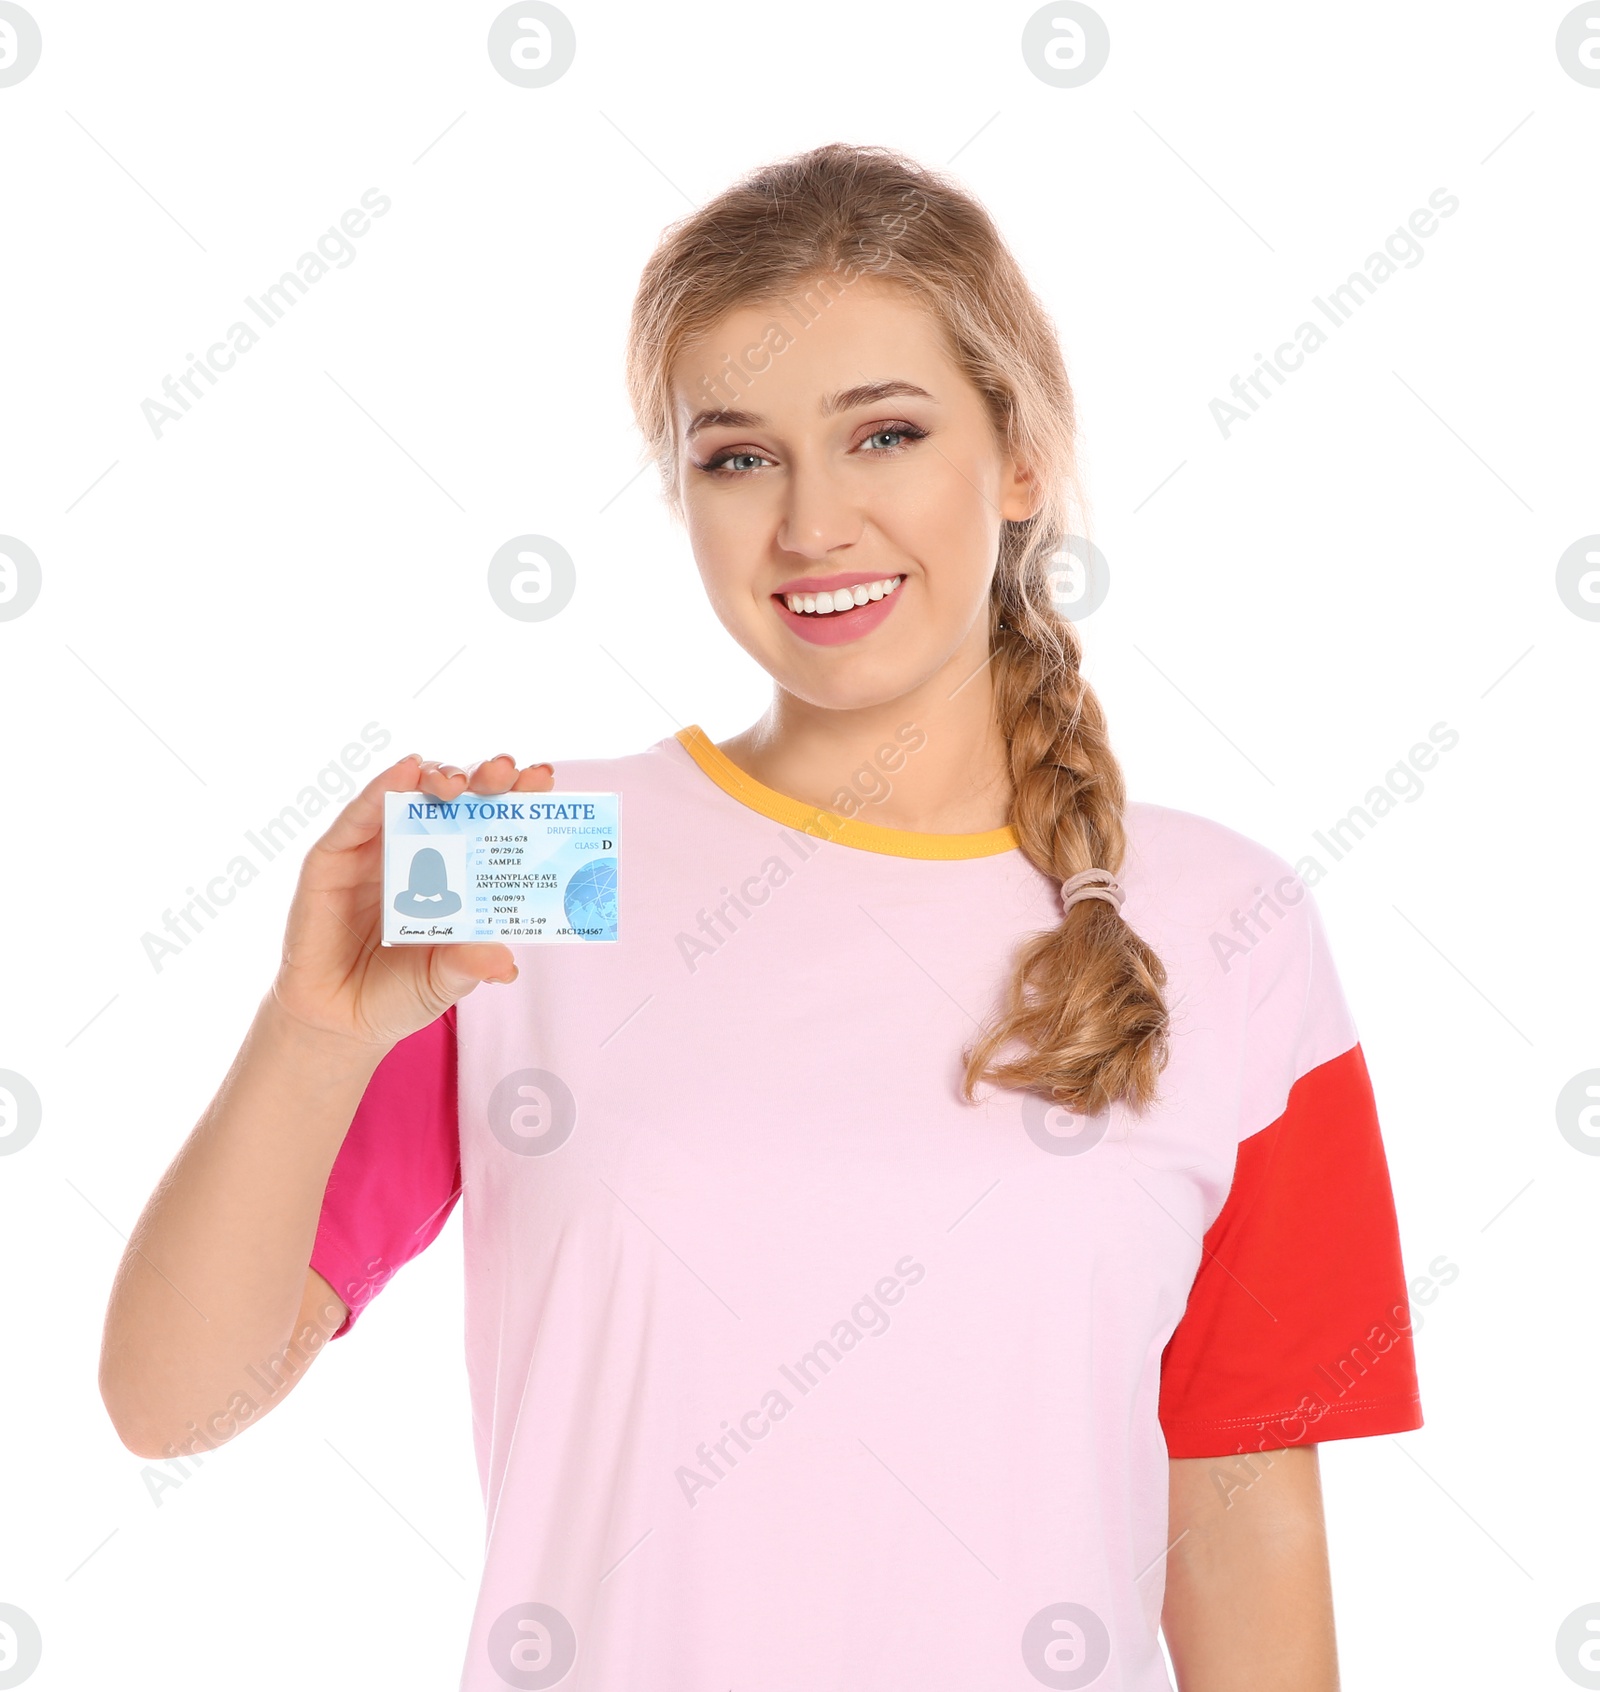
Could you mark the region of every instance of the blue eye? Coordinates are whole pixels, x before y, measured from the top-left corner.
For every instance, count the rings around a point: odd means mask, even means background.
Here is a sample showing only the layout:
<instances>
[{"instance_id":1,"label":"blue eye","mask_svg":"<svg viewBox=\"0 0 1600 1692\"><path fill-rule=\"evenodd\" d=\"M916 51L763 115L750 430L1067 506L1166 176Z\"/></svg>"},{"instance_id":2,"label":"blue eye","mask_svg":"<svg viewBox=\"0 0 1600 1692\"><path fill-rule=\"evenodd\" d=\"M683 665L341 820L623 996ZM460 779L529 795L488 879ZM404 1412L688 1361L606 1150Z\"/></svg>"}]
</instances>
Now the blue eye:
<instances>
[{"instance_id":1,"label":"blue eye","mask_svg":"<svg viewBox=\"0 0 1600 1692\"><path fill-rule=\"evenodd\" d=\"M696 467L707 473L741 475L750 473L763 464L771 462L761 454L750 452L731 452L716 456Z\"/></svg>"},{"instance_id":2,"label":"blue eye","mask_svg":"<svg viewBox=\"0 0 1600 1692\"><path fill-rule=\"evenodd\" d=\"M869 454L893 452L901 449L903 444L925 438L926 432L908 424L900 424L876 430L861 442L861 447L868 450Z\"/></svg>"}]
</instances>

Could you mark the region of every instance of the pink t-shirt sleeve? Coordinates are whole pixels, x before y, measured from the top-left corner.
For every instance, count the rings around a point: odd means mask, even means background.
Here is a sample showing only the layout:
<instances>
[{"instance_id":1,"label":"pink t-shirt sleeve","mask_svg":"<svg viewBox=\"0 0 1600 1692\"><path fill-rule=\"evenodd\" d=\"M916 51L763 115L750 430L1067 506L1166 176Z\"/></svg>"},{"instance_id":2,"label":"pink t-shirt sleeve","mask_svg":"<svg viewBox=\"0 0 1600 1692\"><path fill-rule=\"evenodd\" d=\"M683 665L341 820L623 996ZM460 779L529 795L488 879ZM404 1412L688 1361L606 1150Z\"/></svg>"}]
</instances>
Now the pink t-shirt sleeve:
<instances>
[{"instance_id":1,"label":"pink t-shirt sleeve","mask_svg":"<svg viewBox=\"0 0 1600 1692\"><path fill-rule=\"evenodd\" d=\"M310 1262L349 1306L349 1315L332 1338L348 1332L358 1315L399 1268L422 1251L437 1236L461 1192L457 1096L456 1012L453 1006L436 1021L398 1042L378 1065L360 1101L326 1186Z\"/></svg>"}]
</instances>

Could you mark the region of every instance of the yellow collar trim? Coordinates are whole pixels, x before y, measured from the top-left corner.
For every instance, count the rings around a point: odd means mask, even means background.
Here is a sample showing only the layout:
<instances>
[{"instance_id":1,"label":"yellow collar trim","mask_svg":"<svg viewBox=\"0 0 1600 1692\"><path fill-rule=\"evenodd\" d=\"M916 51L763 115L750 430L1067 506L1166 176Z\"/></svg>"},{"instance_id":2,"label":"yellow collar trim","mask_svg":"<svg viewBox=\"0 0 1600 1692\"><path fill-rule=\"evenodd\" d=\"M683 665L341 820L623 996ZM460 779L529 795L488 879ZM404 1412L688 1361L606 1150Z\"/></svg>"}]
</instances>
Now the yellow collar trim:
<instances>
[{"instance_id":1,"label":"yellow collar trim","mask_svg":"<svg viewBox=\"0 0 1600 1692\"><path fill-rule=\"evenodd\" d=\"M982 832L942 834L895 829L867 823L797 801L762 784L738 767L696 724L677 731L676 737L699 767L718 787L747 807L812 836L859 849L908 858L949 860L990 856L1018 848L1017 837L1010 826Z\"/></svg>"}]
</instances>

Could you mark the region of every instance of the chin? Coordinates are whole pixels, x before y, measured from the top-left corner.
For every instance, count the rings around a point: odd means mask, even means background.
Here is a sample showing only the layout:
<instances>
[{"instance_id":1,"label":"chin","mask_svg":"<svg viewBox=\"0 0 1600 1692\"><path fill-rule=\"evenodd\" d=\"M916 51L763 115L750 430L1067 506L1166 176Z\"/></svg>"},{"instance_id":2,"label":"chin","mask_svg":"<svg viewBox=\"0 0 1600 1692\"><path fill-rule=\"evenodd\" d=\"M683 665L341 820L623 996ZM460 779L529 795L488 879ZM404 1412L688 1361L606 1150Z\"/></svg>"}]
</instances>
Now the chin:
<instances>
[{"instance_id":1,"label":"chin","mask_svg":"<svg viewBox=\"0 0 1600 1692\"><path fill-rule=\"evenodd\" d=\"M935 673L931 668L869 657L865 654L845 656L835 647L828 659L803 663L764 664L778 685L791 695L820 710L859 711L883 707L915 693Z\"/></svg>"}]
</instances>

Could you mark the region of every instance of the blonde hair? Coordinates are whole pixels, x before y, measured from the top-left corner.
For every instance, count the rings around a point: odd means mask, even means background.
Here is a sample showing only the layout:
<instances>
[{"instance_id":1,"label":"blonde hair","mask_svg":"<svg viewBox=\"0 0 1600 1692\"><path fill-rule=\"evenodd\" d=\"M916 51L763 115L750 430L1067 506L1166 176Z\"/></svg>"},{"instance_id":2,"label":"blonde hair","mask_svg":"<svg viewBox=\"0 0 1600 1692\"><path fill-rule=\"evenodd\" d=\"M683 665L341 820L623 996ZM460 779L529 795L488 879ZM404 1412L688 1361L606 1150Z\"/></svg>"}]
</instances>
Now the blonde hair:
<instances>
[{"instance_id":1,"label":"blonde hair","mask_svg":"<svg viewBox=\"0 0 1600 1692\"><path fill-rule=\"evenodd\" d=\"M941 322L957 362L985 400L1000 442L1032 474L1041 502L1032 517L1003 523L989 610L994 708L1007 746L1012 790L1010 823L1029 862L1058 882L1093 866L1117 872L1125 855L1124 785L1099 702L1081 674L1079 636L1054 603L1050 579L1082 499L1076 472L1074 401L1053 325L983 207L952 181L887 148L831 144L758 169L667 230L645 267L633 307L627 361L629 397L672 504L680 501L670 373L681 351L738 306L843 287L868 274L901 287ZM1169 1053L1165 971L1159 959L1110 903L1094 897L1077 902L1056 926L1021 943L999 1010L964 1052L963 1095L970 1101L979 1082L1040 1092L1081 1115L1121 1102L1138 1111L1151 1101Z\"/></svg>"}]
</instances>

